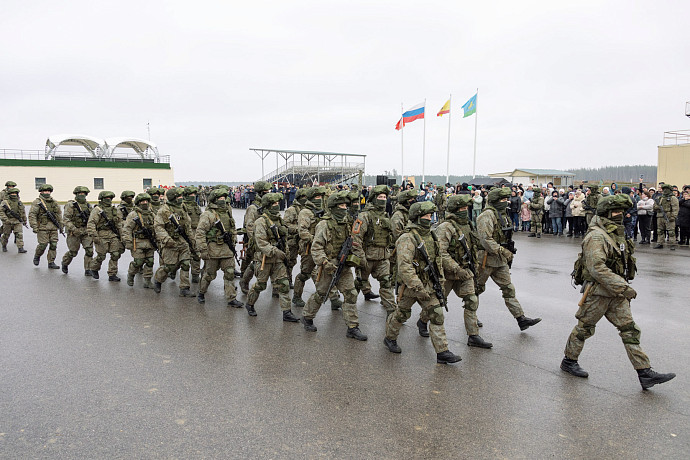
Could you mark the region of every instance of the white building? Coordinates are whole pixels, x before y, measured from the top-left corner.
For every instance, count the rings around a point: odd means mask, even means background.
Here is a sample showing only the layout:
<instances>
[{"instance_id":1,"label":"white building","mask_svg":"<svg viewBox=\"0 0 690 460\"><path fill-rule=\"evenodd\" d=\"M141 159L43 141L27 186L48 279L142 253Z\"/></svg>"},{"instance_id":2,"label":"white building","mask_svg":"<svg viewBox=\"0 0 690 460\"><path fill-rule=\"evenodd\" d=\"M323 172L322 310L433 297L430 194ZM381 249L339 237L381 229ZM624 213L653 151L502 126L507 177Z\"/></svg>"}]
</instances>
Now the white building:
<instances>
[{"instance_id":1,"label":"white building","mask_svg":"<svg viewBox=\"0 0 690 460\"><path fill-rule=\"evenodd\" d=\"M542 186L550 182L554 183L554 187L566 187L573 184L575 174L565 171L545 169L516 169L509 172L488 174L491 178L503 178L514 184L521 184L525 187L529 185L538 185Z\"/></svg>"}]
</instances>

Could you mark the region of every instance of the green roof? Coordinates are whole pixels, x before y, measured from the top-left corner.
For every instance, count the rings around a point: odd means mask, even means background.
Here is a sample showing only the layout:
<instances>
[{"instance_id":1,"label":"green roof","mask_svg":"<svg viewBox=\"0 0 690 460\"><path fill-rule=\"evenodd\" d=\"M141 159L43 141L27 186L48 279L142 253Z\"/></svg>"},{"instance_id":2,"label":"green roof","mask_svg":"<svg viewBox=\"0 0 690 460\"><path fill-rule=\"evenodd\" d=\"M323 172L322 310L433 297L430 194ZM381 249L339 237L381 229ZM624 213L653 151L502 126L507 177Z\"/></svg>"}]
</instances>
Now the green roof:
<instances>
[{"instance_id":1,"label":"green roof","mask_svg":"<svg viewBox=\"0 0 690 460\"><path fill-rule=\"evenodd\" d=\"M12 159L0 159L0 166L12 166L29 167L33 166L50 167L64 167L111 168L148 169L170 169L170 163L143 162L103 160L97 161L81 161L77 160L73 161L65 160L34 160Z\"/></svg>"}]
</instances>

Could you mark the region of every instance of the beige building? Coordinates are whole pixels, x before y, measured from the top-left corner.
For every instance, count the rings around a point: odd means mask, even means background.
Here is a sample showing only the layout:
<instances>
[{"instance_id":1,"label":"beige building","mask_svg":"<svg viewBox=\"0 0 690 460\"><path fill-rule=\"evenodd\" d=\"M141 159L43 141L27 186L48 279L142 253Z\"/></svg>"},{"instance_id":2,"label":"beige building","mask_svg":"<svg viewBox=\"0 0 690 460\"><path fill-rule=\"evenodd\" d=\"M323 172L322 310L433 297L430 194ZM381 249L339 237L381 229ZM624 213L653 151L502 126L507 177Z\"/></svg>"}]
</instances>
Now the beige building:
<instances>
[{"instance_id":1,"label":"beige building","mask_svg":"<svg viewBox=\"0 0 690 460\"><path fill-rule=\"evenodd\" d=\"M575 174L566 171L543 169L517 169L508 172L488 174L492 178L503 178L513 184L521 184L525 187L529 185L538 185L542 186L552 182L556 188L561 187L565 187L569 185L573 185Z\"/></svg>"},{"instance_id":2,"label":"beige building","mask_svg":"<svg viewBox=\"0 0 690 460\"><path fill-rule=\"evenodd\" d=\"M658 158L657 181L671 184L680 187L690 184L690 131L673 131L664 133L664 145L658 147Z\"/></svg>"}]
</instances>

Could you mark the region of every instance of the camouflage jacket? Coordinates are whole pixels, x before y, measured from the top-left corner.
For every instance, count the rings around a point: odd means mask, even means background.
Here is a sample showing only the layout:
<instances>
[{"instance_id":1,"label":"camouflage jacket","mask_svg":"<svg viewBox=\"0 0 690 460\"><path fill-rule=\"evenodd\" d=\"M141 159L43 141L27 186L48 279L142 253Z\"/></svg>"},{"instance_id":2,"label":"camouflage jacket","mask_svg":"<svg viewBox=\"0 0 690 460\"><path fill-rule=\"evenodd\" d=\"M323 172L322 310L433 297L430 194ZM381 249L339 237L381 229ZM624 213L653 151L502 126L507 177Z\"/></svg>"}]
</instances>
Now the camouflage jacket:
<instances>
[{"instance_id":1,"label":"camouflage jacket","mask_svg":"<svg viewBox=\"0 0 690 460\"><path fill-rule=\"evenodd\" d=\"M0 219L3 223L16 224L22 224L27 222L26 212L25 207L21 200L14 201L9 199L0 200ZM5 210L5 204L12 211L20 217L20 220L18 220L14 217L10 215L11 214Z\"/></svg>"},{"instance_id":2,"label":"camouflage jacket","mask_svg":"<svg viewBox=\"0 0 690 460\"><path fill-rule=\"evenodd\" d=\"M544 210L544 198L541 196L537 197L535 196L530 202L528 206L533 215L539 215L543 214Z\"/></svg>"},{"instance_id":3,"label":"camouflage jacket","mask_svg":"<svg viewBox=\"0 0 690 460\"><path fill-rule=\"evenodd\" d=\"M663 195L657 199L659 200L654 200L654 208L653 208L656 213L657 218L664 219L663 214L661 211L662 207L669 220L676 220L679 212L679 203L678 198L673 195L667 196Z\"/></svg>"},{"instance_id":4,"label":"camouflage jacket","mask_svg":"<svg viewBox=\"0 0 690 460\"><path fill-rule=\"evenodd\" d=\"M271 229L272 225L276 225L279 235L286 241L288 231L280 215L276 218L270 216L265 212L255 221L254 232L254 236L256 247L255 260L259 262L263 260L264 254L266 263L277 263L280 261L277 257L278 247L277 248L278 241L275 237Z\"/></svg>"},{"instance_id":5,"label":"camouflage jacket","mask_svg":"<svg viewBox=\"0 0 690 460\"><path fill-rule=\"evenodd\" d=\"M122 225L124 225L124 223L129 213L133 211L135 206L133 203L128 205L123 201L118 205L117 210L118 216Z\"/></svg>"},{"instance_id":6,"label":"camouflage jacket","mask_svg":"<svg viewBox=\"0 0 690 460\"><path fill-rule=\"evenodd\" d=\"M142 249L152 249L153 246L149 240L145 238L142 230L135 220L138 217L144 227L149 229L155 239L154 220L155 216L151 209L144 211L136 205L130 209L122 227L121 236L121 240L125 247L131 250Z\"/></svg>"},{"instance_id":7,"label":"camouflage jacket","mask_svg":"<svg viewBox=\"0 0 690 460\"><path fill-rule=\"evenodd\" d=\"M299 252L303 254L306 253L307 248L312 242L315 234L315 230L320 218L315 215L315 211L318 211L308 200L306 206L299 212L298 218Z\"/></svg>"},{"instance_id":8,"label":"camouflage jacket","mask_svg":"<svg viewBox=\"0 0 690 460\"><path fill-rule=\"evenodd\" d=\"M161 247L165 247L170 240L173 240L177 246L188 245L179 234L170 220L170 216L174 215L178 223L184 230L192 242L194 242L194 235L192 234L190 218L181 206L177 207L166 203L161 206L154 218L154 226L156 238Z\"/></svg>"},{"instance_id":9,"label":"camouflage jacket","mask_svg":"<svg viewBox=\"0 0 690 460\"><path fill-rule=\"evenodd\" d=\"M603 196L598 192L589 192L591 193L585 197L584 201L585 213L588 214L594 214L599 200Z\"/></svg>"},{"instance_id":10,"label":"camouflage jacket","mask_svg":"<svg viewBox=\"0 0 690 460\"><path fill-rule=\"evenodd\" d=\"M214 224L220 220L226 232L232 235L232 244L234 249L237 241L236 226L235 221L232 216L230 207L225 211L221 211L216 204L210 203L206 209L201 215L194 236L196 247L201 253L207 252L209 258L216 259L233 258L233 253L230 248L224 241L222 237L221 230Z\"/></svg>"},{"instance_id":11,"label":"camouflage jacket","mask_svg":"<svg viewBox=\"0 0 690 460\"><path fill-rule=\"evenodd\" d=\"M327 261L337 265L336 260L343 243L351 233L351 226L347 220L340 223L336 221L331 216L327 216L316 225L312 248L312 255L316 266L322 265Z\"/></svg>"},{"instance_id":12,"label":"camouflage jacket","mask_svg":"<svg viewBox=\"0 0 690 460\"><path fill-rule=\"evenodd\" d=\"M68 235L82 236L87 234L87 224L92 210L92 206L88 202L82 205L74 200L69 200L64 207L64 221L65 229ZM81 217L80 211L84 212L88 218L86 224Z\"/></svg>"},{"instance_id":13,"label":"camouflage jacket","mask_svg":"<svg viewBox=\"0 0 690 460\"><path fill-rule=\"evenodd\" d=\"M117 229L121 231L122 223L120 219L119 214L114 206L103 207L100 205L95 205L91 211L87 226L88 235L94 238L117 238L117 234L112 231L105 218L101 215L101 211L103 211L109 220L113 222Z\"/></svg>"},{"instance_id":14,"label":"camouflage jacket","mask_svg":"<svg viewBox=\"0 0 690 460\"><path fill-rule=\"evenodd\" d=\"M469 267L469 262L466 260L464 248L460 241L460 236L463 235L475 267L477 267L477 246L479 246L479 240L469 224L460 224L457 218L453 213L448 212L446 215L446 220L435 229L435 231L443 264L443 269L447 279L463 281L474 277Z\"/></svg>"},{"instance_id":15,"label":"camouflage jacket","mask_svg":"<svg viewBox=\"0 0 690 460\"><path fill-rule=\"evenodd\" d=\"M303 208L301 204L295 200L291 206L285 211L283 220L288 229L288 239L292 240L296 242L299 240L298 223L298 217L300 212Z\"/></svg>"},{"instance_id":16,"label":"camouflage jacket","mask_svg":"<svg viewBox=\"0 0 690 460\"><path fill-rule=\"evenodd\" d=\"M433 296L433 290L431 283L424 269L426 265L417 249L419 242L423 242L430 259L436 263L438 269L443 283L443 266L438 245L431 231L426 232L416 224L409 222L406 228L406 232L401 235L396 242L396 246L398 277L405 286L414 291L419 291L423 289L430 290Z\"/></svg>"},{"instance_id":17,"label":"camouflage jacket","mask_svg":"<svg viewBox=\"0 0 690 460\"><path fill-rule=\"evenodd\" d=\"M362 260L385 260L391 258L391 246L393 241L391 221L385 211L380 211L374 208L374 206L367 205L364 211L360 212L352 227L353 245L353 253Z\"/></svg>"},{"instance_id":18,"label":"camouflage jacket","mask_svg":"<svg viewBox=\"0 0 690 460\"><path fill-rule=\"evenodd\" d=\"M253 237L255 221L257 220L260 215L259 209L260 207L260 200L255 200L247 209L244 217L243 226L245 233L250 240L250 243Z\"/></svg>"},{"instance_id":19,"label":"camouflage jacket","mask_svg":"<svg viewBox=\"0 0 690 460\"><path fill-rule=\"evenodd\" d=\"M405 227L407 226L409 209L402 205L398 204L395 207L395 211L391 218L391 228L393 236L393 243L397 242L398 238L405 232Z\"/></svg>"},{"instance_id":20,"label":"camouflage jacket","mask_svg":"<svg viewBox=\"0 0 690 460\"><path fill-rule=\"evenodd\" d=\"M29 224L34 231L44 231L59 230L63 229L62 214L60 207L52 197L47 200L41 197L39 197L32 202L28 216ZM52 223L47 216L46 212L42 209L40 205L43 201L47 210L52 212L55 216L59 224L59 228Z\"/></svg>"},{"instance_id":21,"label":"camouflage jacket","mask_svg":"<svg viewBox=\"0 0 690 460\"><path fill-rule=\"evenodd\" d=\"M513 226L506 213L499 213L492 206L487 206L483 212L477 218L477 234L481 247L477 255L480 265L480 269L485 253L487 258L486 265L490 267L500 267L508 264L507 249L501 248L501 243L505 243L502 227ZM504 221L500 224L496 214Z\"/></svg>"},{"instance_id":22,"label":"camouflage jacket","mask_svg":"<svg viewBox=\"0 0 690 460\"><path fill-rule=\"evenodd\" d=\"M192 229L195 230L199 223L200 217L202 213L201 207L197 203L195 200L191 201L186 201L186 199L183 203L183 207L185 211L189 215Z\"/></svg>"}]
</instances>

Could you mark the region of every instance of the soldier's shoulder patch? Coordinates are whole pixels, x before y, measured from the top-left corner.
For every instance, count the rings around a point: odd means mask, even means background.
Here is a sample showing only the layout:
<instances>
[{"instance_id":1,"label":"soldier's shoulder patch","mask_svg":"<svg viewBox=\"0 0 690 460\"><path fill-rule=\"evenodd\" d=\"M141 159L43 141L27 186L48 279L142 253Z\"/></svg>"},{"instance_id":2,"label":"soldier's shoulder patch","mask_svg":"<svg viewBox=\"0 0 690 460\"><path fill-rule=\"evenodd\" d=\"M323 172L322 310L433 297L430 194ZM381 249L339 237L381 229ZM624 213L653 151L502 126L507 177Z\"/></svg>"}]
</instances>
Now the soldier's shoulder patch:
<instances>
[{"instance_id":1,"label":"soldier's shoulder patch","mask_svg":"<svg viewBox=\"0 0 690 460\"><path fill-rule=\"evenodd\" d=\"M361 219L357 218L354 223L352 229L352 233L355 234L359 234L360 232L362 223L363 223Z\"/></svg>"}]
</instances>

